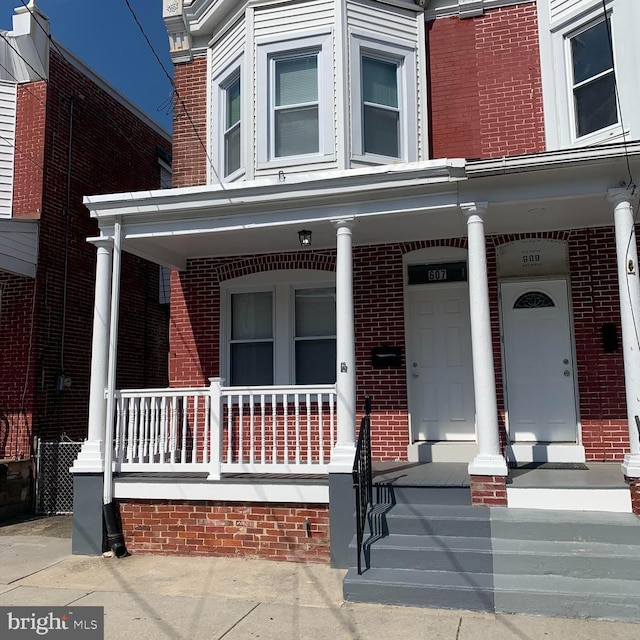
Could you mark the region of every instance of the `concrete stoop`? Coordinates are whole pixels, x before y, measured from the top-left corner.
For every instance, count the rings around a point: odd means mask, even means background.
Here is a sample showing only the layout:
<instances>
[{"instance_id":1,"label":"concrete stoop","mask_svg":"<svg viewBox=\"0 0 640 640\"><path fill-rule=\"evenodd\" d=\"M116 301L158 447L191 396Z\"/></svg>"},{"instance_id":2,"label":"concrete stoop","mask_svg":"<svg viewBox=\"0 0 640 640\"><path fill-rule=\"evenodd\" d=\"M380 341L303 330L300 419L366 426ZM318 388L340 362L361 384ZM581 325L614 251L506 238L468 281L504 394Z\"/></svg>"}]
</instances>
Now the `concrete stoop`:
<instances>
[{"instance_id":1,"label":"concrete stoop","mask_svg":"<svg viewBox=\"0 0 640 640\"><path fill-rule=\"evenodd\" d=\"M417 488L409 492L386 487L378 493L385 500L375 505L370 518L370 531L363 554L365 570L359 577L354 567L350 568L344 580L344 598L348 601L495 612L618 620L640 622L640 519L630 514L526 509L475 507L465 504L434 504L432 500L437 490L430 487L427 501L416 497ZM409 502L402 496L412 495Z\"/></svg>"}]
</instances>

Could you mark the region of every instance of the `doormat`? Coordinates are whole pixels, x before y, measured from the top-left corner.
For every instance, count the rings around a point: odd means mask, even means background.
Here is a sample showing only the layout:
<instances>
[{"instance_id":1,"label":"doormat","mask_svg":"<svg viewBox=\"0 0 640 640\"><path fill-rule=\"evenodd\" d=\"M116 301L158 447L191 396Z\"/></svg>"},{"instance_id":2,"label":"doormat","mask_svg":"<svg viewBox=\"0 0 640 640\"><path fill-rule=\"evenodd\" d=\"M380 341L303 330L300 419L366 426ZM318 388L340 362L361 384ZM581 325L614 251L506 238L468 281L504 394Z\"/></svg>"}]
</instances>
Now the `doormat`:
<instances>
[{"instance_id":1,"label":"doormat","mask_svg":"<svg viewBox=\"0 0 640 640\"><path fill-rule=\"evenodd\" d=\"M550 470L588 470L588 466L583 463L569 463L547 462L536 462L521 464L513 461L508 463L509 469L524 470L533 470L537 469Z\"/></svg>"}]
</instances>

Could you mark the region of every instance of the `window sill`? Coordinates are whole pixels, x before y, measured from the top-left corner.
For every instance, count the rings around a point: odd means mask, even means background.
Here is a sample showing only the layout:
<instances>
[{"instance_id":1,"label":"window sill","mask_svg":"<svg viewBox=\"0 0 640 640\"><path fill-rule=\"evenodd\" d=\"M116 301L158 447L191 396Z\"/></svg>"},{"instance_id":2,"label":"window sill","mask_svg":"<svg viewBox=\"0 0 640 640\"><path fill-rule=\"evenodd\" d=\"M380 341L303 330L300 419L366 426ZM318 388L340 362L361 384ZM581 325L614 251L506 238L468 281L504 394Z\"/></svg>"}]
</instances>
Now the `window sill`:
<instances>
[{"instance_id":1,"label":"window sill","mask_svg":"<svg viewBox=\"0 0 640 640\"><path fill-rule=\"evenodd\" d=\"M334 154L309 154L307 155L290 156L264 161L258 161L256 166L257 170L270 169L276 169L292 167L297 167L302 165L323 163L336 161Z\"/></svg>"},{"instance_id":2,"label":"window sill","mask_svg":"<svg viewBox=\"0 0 640 640\"><path fill-rule=\"evenodd\" d=\"M574 147L585 147L622 141L625 137L629 137L630 133L629 129L622 130L620 124L616 124L611 126L578 138L574 138L572 145Z\"/></svg>"}]
</instances>

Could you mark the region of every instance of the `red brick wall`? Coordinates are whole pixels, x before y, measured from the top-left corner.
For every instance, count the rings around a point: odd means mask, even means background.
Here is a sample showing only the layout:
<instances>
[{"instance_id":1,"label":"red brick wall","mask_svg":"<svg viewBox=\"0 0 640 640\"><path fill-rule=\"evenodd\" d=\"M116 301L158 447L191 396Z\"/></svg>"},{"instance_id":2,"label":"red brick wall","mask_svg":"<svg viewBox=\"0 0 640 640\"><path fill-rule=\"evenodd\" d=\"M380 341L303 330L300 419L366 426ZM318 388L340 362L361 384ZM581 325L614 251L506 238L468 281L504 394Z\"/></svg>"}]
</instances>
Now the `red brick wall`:
<instances>
[{"instance_id":1,"label":"red brick wall","mask_svg":"<svg viewBox=\"0 0 640 640\"><path fill-rule=\"evenodd\" d=\"M120 500L119 506L126 547L131 552L177 555L242 556L278 560L329 563L329 517L327 505L308 504L304 505L240 503L180 501Z\"/></svg>"},{"instance_id":2,"label":"red brick wall","mask_svg":"<svg viewBox=\"0 0 640 640\"><path fill-rule=\"evenodd\" d=\"M47 84L42 81L18 86L17 99L15 153L14 156L14 190L12 204L12 216L22 218L39 219L42 210L45 133L47 98Z\"/></svg>"},{"instance_id":3,"label":"red brick wall","mask_svg":"<svg viewBox=\"0 0 640 640\"><path fill-rule=\"evenodd\" d=\"M506 480L506 476L482 476L472 475L470 478L470 488L472 505L496 506L507 506Z\"/></svg>"},{"instance_id":4,"label":"red brick wall","mask_svg":"<svg viewBox=\"0 0 640 640\"><path fill-rule=\"evenodd\" d=\"M174 80L176 93L174 100L174 137L172 182L174 187L194 186L206 184L207 168L208 161L206 149L207 133L206 129L207 81L207 64L204 56L190 63L174 65Z\"/></svg>"},{"instance_id":5,"label":"red brick wall","mask_svg":"<svg viewBox=\"0 0 640 640\"><path fill-rule=\"evenodd\" d=\"M35 281L2 276L6 283L0 320L0 335L11 336L0 360L0 414L30 416L19 436L20 446L3 450L0 439L0 454L28 456L32 435L56 439L63 433L75 439L86 437L94 289L95 249L85 238L99 234L96 223L81 202L84 195L154 188L160 186L160 170L157 160L157 146L171 151L167 140L55 53L51 54L49 84L35 83L19 88L14 205L17 216L40 218L38 267ZM129 386L163 386L167 384L168 333L166 311L158 302L158 267L127 255L123 261L120 345L118 384ZM56 378L62 371L71 378L71 388L61 393L56 390ZM67 176L70 137L71 141L71 177L67 204ZM64 285L65 261L68 275L66 293Z\"/></svg>"},{"instance_id":6,"label":"red brick wall","mask_svg":"<svg viewBox=\"0 0 640 640\"><path fill-rule=\"evenodd\" d=\"M539 152L545 149L536 3L524 3L486 11L482 16L461 20L457 17L440 18L427 24L428 76L430 115L430 157L490 158Z\"/></svg>"},{"instance_id":7,"label":"red brick wall","mask_svg":"<svg viewBox=\"0 0 640 640\"><path fill-rule=\"evenodd\" d=\"M621 460L628 447L628 438L622 353L604 353L600 335L602 322L615 322L619 328L619 312L613 228L543 233L537 236L568 241L571 269L572 310L574 322L578 389L583 442L588 460ZM398 368L378 369L371 366L371 348L383 345L400 346L404 354L404 312L402 258L404 253L429 246L467 246L465 239L419 242L354 248L354 305L356 336L357 411L362 414L365 394L373 397L372 434L374 457L381 460L405 459L409 440L406 389L406 361ZM219 283L229 278L275 268L317 268L334 270L333 252L305 252L279 255L193 260L186 271L175 278L171 325L171 381L173 385L205 385L208 377L219 376L220 348L218 329L220 310ZM496 248L501 244L535 236L531 233L487 238L487 253L496 381L502 440L506 439L500 332L499 290L496 275Z\"/></svg>"}]
</instances>

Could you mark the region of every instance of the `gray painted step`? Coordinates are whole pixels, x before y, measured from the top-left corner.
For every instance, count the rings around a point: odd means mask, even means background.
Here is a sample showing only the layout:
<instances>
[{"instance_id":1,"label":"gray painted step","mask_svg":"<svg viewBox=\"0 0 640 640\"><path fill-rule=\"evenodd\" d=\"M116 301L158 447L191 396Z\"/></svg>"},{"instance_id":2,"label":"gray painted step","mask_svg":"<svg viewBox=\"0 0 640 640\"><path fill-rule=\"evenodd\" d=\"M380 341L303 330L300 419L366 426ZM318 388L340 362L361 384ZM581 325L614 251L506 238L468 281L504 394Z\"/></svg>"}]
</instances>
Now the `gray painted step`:
<instances>
[{"instance_id":1,"label":"gray painted step","mask_svg":"<svg viewBox=\"0 0 640 640\"><path fill-rule=\"evenodd\" d=\"M388 568L475 573L490 573L494 570L491 549L491 542L488 538L452 537L440 537L417 535L390 535L366 546L368 559L367 566L379 568Z\"/></svg>"},{"instance_id":2,"label":"gray painted step","mask_svg":"<svg viewBox=\"0 0 640 640\"><path fill-rule=\"evenodd\" d=\"M354 569L350 569L344 579L343 590L345 600L355 602L369 602L434 608L459 609L482 611L494 611L493 578L491 574L475 573L471 574L435 571L417 571L405 569L374 569L366 570L360 577Z\"/></svg>"},{"instance_id":3,"label":"gray painted step","mask_svg":"<svg viewBox=\"0 0 640 640\"><path fill-rule=\"evenodd\" d=\"M376 533L381 534L394 533L412 535L418 535L423 534L440 536L453 535L451 536L491 537L491 525L489 521L489 507L476 507L457 505L434 505L416 504L412 505L400 504L394 505L375 505L373 517L380 522L382 529L375 529Z\"/></svg>"},{"instance_id":4,"label":"gray painted step","mask_svg":"<svg viewBox=\"0 0 640 640\"><path fill-rule=\"evenodd\" d=\"M634 580L640 576L640 558L638 546L633 545L613 544L596 542L570 541L511 540L493 539L492 543L493 551L494 573L501 574L532 575L536 576L555 575L579 578L612 578L624 580ZM637 587L640 592L640 582Z\"/></svg>"},{"instance_id":5,"label":"gray painted step","mask_svg":"<svg viewBox=\"0 0 640 640\"><path fill-rule=\"evenodd\" d=\"M640 519L633 514L617 513L583 512L539 510L534 509L490 508L491 528L492 537L502 539L574 541L600 542L638 545L640 550Z\"/></svg>"},{"instance_id":6,"label":"gray painted step","mask_svg":"<svg viewBox=\"0 0 640 640\"><path fill-rule=\"evenodd\" d=\"M593 579L587 580L562 576L495 575L495 604L496 612L587 618L594 618L640 622L640 584L637 580Z\"/></svg>"},{"instance_id":7,"label":"gray painted step","mask_svg":"<svg viewBox=\"0 0 640 640\"><path fill-rule=\"evenodd\" d=\"M374 501L391 504L421 504L444 505L471 505L470 489L466 487L439 487L403 486L399 484L375 484L374 489Z\"/></svg>"}]
</instances>

